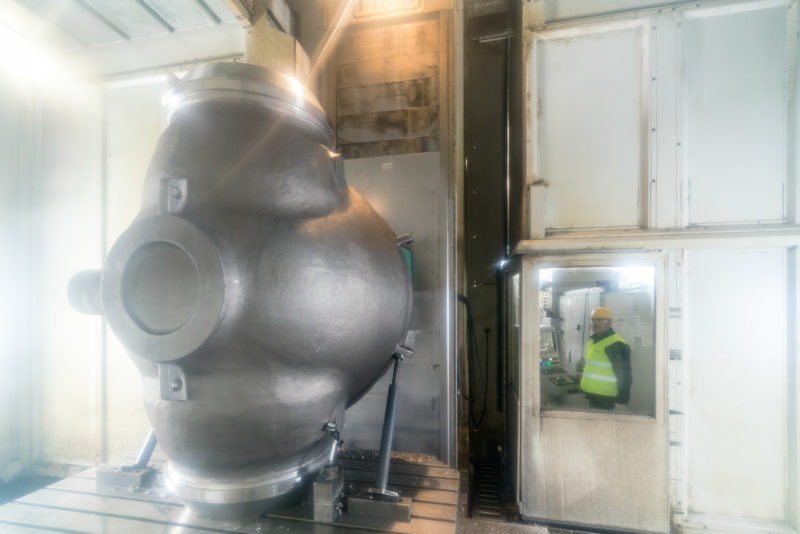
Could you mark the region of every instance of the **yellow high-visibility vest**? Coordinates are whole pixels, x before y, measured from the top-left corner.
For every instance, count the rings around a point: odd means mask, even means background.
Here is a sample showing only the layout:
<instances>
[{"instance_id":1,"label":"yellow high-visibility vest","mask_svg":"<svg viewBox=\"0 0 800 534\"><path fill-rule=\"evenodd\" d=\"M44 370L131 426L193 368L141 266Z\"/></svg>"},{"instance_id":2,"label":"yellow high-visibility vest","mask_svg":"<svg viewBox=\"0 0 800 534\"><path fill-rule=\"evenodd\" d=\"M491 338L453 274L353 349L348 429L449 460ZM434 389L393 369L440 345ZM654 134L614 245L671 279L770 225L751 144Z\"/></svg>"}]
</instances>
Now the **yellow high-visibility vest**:
<instances>
[{"instance_id":1,"label":"yellow high-visibility vest","mask_svg":"<svg viewBox=\"0 0 800 534\"><path fill-rule=\"evenodd\" d=\"M613 343L620 342L627 344L619 334L615 333L595 343L592 339L587 344L586 360L579 388L586 393L612 397L616 397L618 393L616 376L611 363L605 352L606 348Z\"/></svg>"}]
</instances>

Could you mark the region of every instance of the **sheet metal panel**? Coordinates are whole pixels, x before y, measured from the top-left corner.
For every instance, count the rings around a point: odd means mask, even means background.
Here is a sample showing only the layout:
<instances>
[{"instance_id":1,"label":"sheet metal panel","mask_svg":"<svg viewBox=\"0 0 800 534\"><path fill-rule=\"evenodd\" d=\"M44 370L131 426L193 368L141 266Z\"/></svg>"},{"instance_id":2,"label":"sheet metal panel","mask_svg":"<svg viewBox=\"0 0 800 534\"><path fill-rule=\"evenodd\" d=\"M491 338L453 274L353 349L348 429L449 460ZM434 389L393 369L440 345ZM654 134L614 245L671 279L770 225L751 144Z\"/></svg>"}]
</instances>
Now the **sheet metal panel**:
<instances>
[{"instance_id":1,"label":"sheet metal panel","mask_svg":"<svg viewBox=\"0 0 800 534\"><path fill-rule=\"evenodd\" d=\"M646 74L647 27L646 20L586 26L560 31L533 32L534 45L530 69L531 83L536 84L534 123L534 180L543 180L546 188L545 225L549 230L581 227L637 227L642 221L642 182L646 177L647 146L646 135L648 95L643 91L643 78Z\"/></svg>"},{"instance_id":2,"label":"sheet metal panel","mask_svg":"<svg viewBox=\"0 0 800 534\"><path fill-rule=\"evenodd\" d=\"M74 1L44 0L14 0L38 15L60 27L79 42L88 45L98 45L123 42L125 38L116 31L115 27L132 39L158 34L168 34L168 29L154 16L135 0L84 0L85 7ZM198 0L147 0L147 4L172 27L177 30L197 28L216 23L201 6ZM207 0L206 4L216 15L222 23L231 22L236 19L222 0ZM180 39L176 39L171 46L181 46Z\"/></svg>"},{"instance_id":3,"label":"sheet metal panel","mask_svg":"<svg viewBox=\"0 0 800 534\"><path fill-rule=\"evenodd\" d=\"M779 2L747 3L735 9L716 9L688 11L682 25L683 77L682 88L684 123L681 141L685 149L685 168L688 191L688 224L774 222L785 221L784 190L786 183L786 45L786 7Z\"/></svg>"},{"instance_id":4,"label":"sheet metal panel","mask_svg":"<svg viewBox=\"0 0 800 534\"><path fill-rule=\"evenodd\" d=\"M57 0L16 0L21 4L61 28L74 37L80 42L88 45L106 43L122 40L122 37L90 13L73 2L65 2Z\"/></svg>"},{"instance_id":5,"label":"sheet metal panel","mask_svg":"<svg viewBox=\"0 0 800 534\"><path fill-rule=\"evenodd\" d=\"M651 181L650 188L649 226L657 228L675 228L681 226L682 184L678 177L682 165L678 159L680 146L676 142L678 135L678 90L680 66L678 39L678 16L663 16L656 18L652 50L653 64L650 81L653 95L651 107L651 121L650 156Z\"/></svg>"},{"instance_id":6,"label":"sheet metal panel","mask_svg":"<svg viewBox=\"0 0 800 534\"><path fill-rule=\"evenodd\" d=\"M158 137L166 125L161 108L161 98L169 87L164 79L153 83L106 89L104 95L106 142L105 147L106 186L104 222L105 226L105 250L109 249L138 213L145 175ZM139 371L116 337L109 331L106 337L107 377L107 433L109 458L119 456L142 442L150 428L150 423L145 412ZM85 267L100 268L100 264Z\"/></svg>"},{"instance_id":7,"label":"sheet metal panel","mask_svg":"<svg viewBox=\"0 0 800 534\"><path fill-rule=\"evenodd\" d=\"M452 357L445 349L449 330L443 309L448 279L445 242L448 226L447 183L441 173L440 156L437 152L379 158L365 158L345 160L345 175L349 185L361 193L384 218L396 234L412 233L415 242L409 247L414 257L414 304L411 329L418 331L414 356L401 364L399 375L398 423L395 432L395 450L427 453L442 458L446 456L440 436L442 431L454 431L455 424L452 419L443 419L447 406L455 397L451 381L446 381L453 372ZM344 439L348 447L359 449L378 449L387 389L391 376L384 376L363 399L347 411Z\"/></svg>"},{"instance_id":8,"label":"sheet metal panel","mask_svg":"<svg viewBox=\"0 0 800 534\"><path fill-rule=\"evenodd\" d=\"M688 491L686 509L693 512L753 519L784 521L786 510L785 479L787 451L787 377L786 320L787 314L786 251L768 250L702 250L686 252L685 335L685 361L687 382L685 442Z\"/></svg>"},{"instance_id":9,"label":"sheet metal panel","mask_svg":"<svg viewBox=\"0 0 800 534\"><path fill-rule=\"evenodd\" d=\"M122 41L105 46L88 48L81 58L102 76L133 78L137 76L151 75L160 69L179 67L187 68L208 61L215 61L244 57L244 31L240 25L236 23L206 26L190 31L158 34L145 39L130 41Z\"/></svg>"},{"instance_id":10,"label":"sheet metal panel","mask_svg":"<svg viewBox=\"0 0 800 534\"><path fill-rule=\"evenodd\" d=\"M155 10L171 25L176 29L182 29L209 24L213 22L196 0L147 0L148 4ZM219 16L219 11L211 9ZM226 9L223 13L227 13Z\"/></svg>"},{"instance_id":11,"label":"sheet metal panel","mask_svg":"<svg viewBox=\"0 0 800 534\"><path fill-rule=\"evenodd\" d=\"M31 396L34 403L34 439L35 461L93 464L99 453L100 416L97 406L100 378L98 374L101 339L101 320L97 317L77 314L68 301L66 289L71 276L89 266L101 263L101 173L102 116L99 90L75 90L64 96L53 96L47 100L42 113L40 171L31 178L30 187L34 191L33 216L33 285L39 292L29 298L33 306L34 328L28 342L34 364Z\"/></svg>"},{"instance_id":12,"label":"sheet metal panel","mask_svg":"<svg viewBox=\"0 0 800 534\"><path fill-rule=\"evenodd\" d=\"M30 357L21 357L27 342L31 319L27 313L20 313L19 306L30 297L30 273L29 195L25 193L26 172L32 147L29 124L31 112L21 93L6 80L0 80L0 161L5 162L0 168L0 258L0 292L6 302L16 304L0 306L0 321L6 326L0 340L0 428L0 483L7 481L23 469L29 447L24 438L26 431L24 425L29 409L25 397L26 388L24 377L30 376Z\"/></svg>"},{"instance_id":13,"label":"sheet metal panel","mask_svg":"<svg viewBox=\"0 0 800 534\"><path fill-rule=\"evenodd\" d=\"M681 0L666 1L662 0L545 0L544 14L546 22L551 22L576 18L594 16L628 10L643 9L654 6L661 7L671 4L677 4L686 3Z\"/></svg>"},{"instance_id":14,"label":"sheet metal panel","mask_svg":"<svg viewBox=\"0 0 800 534\"><path fill-rule=\"evenodd\" d=\"M166 30L159 22L140 5L133 0L125 1L109 2L105 0L82 0L88 5L129 36L133 38L152 34L165 32Z\"/></svg>"}]
</instances>

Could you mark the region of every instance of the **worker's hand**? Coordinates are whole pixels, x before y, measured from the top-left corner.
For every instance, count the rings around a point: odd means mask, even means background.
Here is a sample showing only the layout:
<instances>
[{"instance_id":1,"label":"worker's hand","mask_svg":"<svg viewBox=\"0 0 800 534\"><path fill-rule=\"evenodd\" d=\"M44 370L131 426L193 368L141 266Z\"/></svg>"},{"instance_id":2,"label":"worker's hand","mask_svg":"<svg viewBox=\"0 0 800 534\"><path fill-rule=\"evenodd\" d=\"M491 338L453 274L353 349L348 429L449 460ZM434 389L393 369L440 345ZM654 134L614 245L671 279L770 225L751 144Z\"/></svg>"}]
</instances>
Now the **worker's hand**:
<instances>
[{"instance_id":1,"label":"worker's hand","mask_svg":"<svg viewBox=\"0 0 800 534\"><path fill-rule=\"evenodd\" d=\"M629 402L630 398L630 392L628 391L622 391L624 392L619 392L616 398L616 402L619 404L626 404Z\"/></svg>"}]
</instances>

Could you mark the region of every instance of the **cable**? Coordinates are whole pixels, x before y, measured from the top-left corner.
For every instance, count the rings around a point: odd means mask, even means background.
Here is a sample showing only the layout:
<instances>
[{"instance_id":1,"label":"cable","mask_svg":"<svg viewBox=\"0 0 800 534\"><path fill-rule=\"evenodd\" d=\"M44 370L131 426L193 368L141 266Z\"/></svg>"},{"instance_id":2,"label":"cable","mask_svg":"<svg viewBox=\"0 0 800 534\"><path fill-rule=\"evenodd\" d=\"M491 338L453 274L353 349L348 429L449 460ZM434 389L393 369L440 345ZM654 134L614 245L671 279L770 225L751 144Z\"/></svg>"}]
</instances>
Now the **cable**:
<instances>
[{"instance_id":1,"label":"cable","mask_svg":"<svg viewBox=\"0 0 800 534\"><path fill-rule=\"evenodd\" d=\"M470 419L473 429L479 428L483 421L486 413L486 409L488 388L488 372L489 358L488 349L485 358L485 371L481 364L471 308L469 301L465 296L458 294L458 301L464 304L467 312L468 356L470 364L469 375L469 390L470 396L466 398L470 401ZM475 379L476 375L475 370L479 371L482 381L483 396L480 417L476 422L474 406L476 399L474 395L475 389Z\"/></svg>"}]
</instances>

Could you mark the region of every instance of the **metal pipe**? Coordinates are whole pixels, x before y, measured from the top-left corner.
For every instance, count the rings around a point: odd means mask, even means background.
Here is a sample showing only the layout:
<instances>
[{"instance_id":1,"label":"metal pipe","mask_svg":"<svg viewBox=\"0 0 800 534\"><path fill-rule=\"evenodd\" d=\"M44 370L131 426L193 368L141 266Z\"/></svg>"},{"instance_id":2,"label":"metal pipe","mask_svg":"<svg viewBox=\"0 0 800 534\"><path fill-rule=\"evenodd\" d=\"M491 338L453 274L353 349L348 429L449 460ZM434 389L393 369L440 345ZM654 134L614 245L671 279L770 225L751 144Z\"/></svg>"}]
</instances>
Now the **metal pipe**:
<instances>
[{"instance_id":1,"label":"metal pipe","mask_svg":"<svg viewBox=\"0 0 800 534\"><path fill-rule=\"evenodd\" d=\"M504 208L504 233L505 243L503 267L511 255L511 171L510 167L511 121L510 107L511 91L510 69L511 39L511 34L506 34L506 47L504 57L505 68L504 93L504 123L505 129L504 146L504 185L505 189Z\"/></svg>"},{"instance_id":2,"label":"metal pipe","mask_svg":"<svg viewBox=\"0 0 800 534\"><path fill-rule=\"evenodd\" d=\"M335 436L334 438L331 445L331 449L329 454L328 465L334 465L335 458L338 445L338 441Z\"/></svg>"},{"instance_id":3,"label":"metal pipe","mask_svg":"<svg viewBox=\"0 0 800 534\"><path fill-rule=\"evenodd\" d=\"M151 429L141 449L133 466L135 468L142 468L146 467L157 444L157 440L154 429Z\"/></svg>"},{"instance_id":4,"label":"metal pipe","mask_svg":"<svg viewBox=\"0 0 800 534\"><path fill-rule=\"evenodd\" d=\"M399 355L394 355L394 365L392 382L389 387L382 434L380 452L378 462L376 488L381 492L385 492L387 489L390 463L392 446L396 416L397 392L397 380L399 365L401 359Z\"/></svg>"},{"instance_id":5,"label":"metal pipe","mask_svg":"<svg viewBox=\"0 0 800 534\"><path fill-rule=\"evenodd\" d=\"M329 455L328 466L334 465L336 455L338 446L342 443L340 440L340 435L337 428L336 423L330 422L325 425L325 429L330 433L333 438Z\"/></svg>"}]
</instances>

